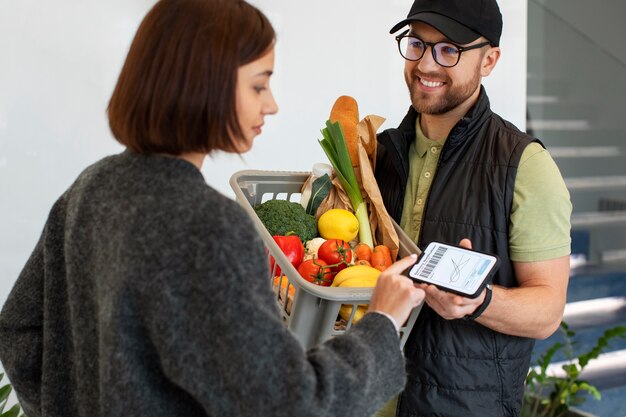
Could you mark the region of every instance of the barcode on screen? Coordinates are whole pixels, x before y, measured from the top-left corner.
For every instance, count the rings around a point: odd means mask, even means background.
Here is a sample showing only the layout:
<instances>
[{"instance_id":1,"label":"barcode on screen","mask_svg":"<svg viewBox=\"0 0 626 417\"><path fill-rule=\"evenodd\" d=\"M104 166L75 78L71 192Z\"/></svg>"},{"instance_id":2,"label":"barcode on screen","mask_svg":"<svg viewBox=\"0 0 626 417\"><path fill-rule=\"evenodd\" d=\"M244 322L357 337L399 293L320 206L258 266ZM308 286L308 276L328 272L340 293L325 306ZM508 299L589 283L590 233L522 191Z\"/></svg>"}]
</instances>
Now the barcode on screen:
<instances>
[{"instance_id":1,"label":"barcode on screen","mask_svg":"<svg viewBox=\"0 0 626 417\"><path fill-rule=\"evenodd\" d=\"M448 249L444 247L439 247L435 252L423 270L419 274L418 276L424 278L428 278L441 259Z\"/></svg>"}]
</instances>

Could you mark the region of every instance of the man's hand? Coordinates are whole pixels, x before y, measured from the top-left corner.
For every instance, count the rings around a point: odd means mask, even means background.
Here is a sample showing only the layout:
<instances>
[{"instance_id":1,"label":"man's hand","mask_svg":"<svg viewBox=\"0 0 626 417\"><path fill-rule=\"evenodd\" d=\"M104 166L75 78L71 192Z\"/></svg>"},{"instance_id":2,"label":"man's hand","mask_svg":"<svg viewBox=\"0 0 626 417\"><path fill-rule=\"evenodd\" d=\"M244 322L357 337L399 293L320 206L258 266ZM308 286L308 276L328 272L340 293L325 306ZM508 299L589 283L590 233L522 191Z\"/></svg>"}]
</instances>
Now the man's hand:
<instances>
[{"instance_id":1,"label":"man's hand","mask_svg":"<svg viewBox=\"0 0 626 417\"><path fill-rule=\"evenodd\" d=\"M433 285L425 284L418 284L425 292L425 302L436 312L442 317L448 320L463 318L473 313L484 301L486 295L484 290L482 294L474 299L462 297L439 289Z\"/></svg>"},{"instance_id":2,"label":"man's hand","mask_svg":"<svg viewBox=\"0 0 626 417\"><path fill-rule=\"evenodd\" d=\"M464 297L438 289L435 285L425 284L417 284L417 286L425 291L425 302L436 312L442 317L449 320L462 318L473 313L483 302L485 298L485 291L479 296L473 299ZM470 239L462 239L459 245L468 249L472 249L472 245Z\"/></svg>"},{"instance_id":3,"label":"man's hand","mask_svg":"<svg viewBox=\"0 0 626 417\"><path fill-rule=\"evenodd\" d=\"M498 332L516 336L542 339L550 336L558 327L561 321L565 304L569 271L569 255L544 261L528 262L513 262L518 287L506 288L494 284L492 300L486 310L476 320L482 325ZM484 302L486 290L475 299L466 298L440 290L433 285L418 284L425 292L425 302L444 319L458 319L472 314ZM459 246L471 249L472 245L470 239L462 239Z\"/></svg>"}]
</instances>

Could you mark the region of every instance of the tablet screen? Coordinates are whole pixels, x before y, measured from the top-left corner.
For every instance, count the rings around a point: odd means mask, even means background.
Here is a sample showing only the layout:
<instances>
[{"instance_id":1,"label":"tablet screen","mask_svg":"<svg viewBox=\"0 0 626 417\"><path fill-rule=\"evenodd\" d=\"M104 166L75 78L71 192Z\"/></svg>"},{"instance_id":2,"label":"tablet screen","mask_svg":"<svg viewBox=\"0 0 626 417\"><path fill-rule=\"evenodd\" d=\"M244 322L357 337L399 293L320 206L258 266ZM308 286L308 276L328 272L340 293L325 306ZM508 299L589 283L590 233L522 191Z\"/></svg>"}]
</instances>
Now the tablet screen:
<instances>
[{"instance_id":1,"label":"tablet screen","mask_svg":"<svg viewBox=\"0 0 626 417\"><path fill-rule=\"evenodd\" d=\"M486 279L493 273L498 261L497 257L455 246L432 242L426 249L419 261L409 270L409 276L417 281L434 284L441 288L466 295L472 296L478 293Z\"/></svg>"}]
</instances>

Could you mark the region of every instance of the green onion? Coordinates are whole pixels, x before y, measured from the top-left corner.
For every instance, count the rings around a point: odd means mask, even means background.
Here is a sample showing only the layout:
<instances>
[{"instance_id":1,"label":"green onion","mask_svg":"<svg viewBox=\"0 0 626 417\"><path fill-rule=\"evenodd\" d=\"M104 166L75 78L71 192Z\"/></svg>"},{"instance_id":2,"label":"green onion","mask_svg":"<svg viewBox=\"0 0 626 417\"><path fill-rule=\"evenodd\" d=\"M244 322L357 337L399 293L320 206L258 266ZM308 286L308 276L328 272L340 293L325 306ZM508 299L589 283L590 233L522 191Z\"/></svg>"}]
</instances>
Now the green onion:
<instances>
[{"instance_id":1,"label":"green onion","mask_svg":"<svg viewBox=\"0 0 626 417\"><path fill-rule=\"evenodd\" d=\"M344 136L339 122L332 123L329 119L325 128L321 130L324 139L318 141L322 147L333 167L344 189L350 200L357 219L359 223L359 238L360 242L368 244L372 249L374 247L366 202L362 198L359 184L356 177L348 151Z\"/></svg>"}]
</instances>

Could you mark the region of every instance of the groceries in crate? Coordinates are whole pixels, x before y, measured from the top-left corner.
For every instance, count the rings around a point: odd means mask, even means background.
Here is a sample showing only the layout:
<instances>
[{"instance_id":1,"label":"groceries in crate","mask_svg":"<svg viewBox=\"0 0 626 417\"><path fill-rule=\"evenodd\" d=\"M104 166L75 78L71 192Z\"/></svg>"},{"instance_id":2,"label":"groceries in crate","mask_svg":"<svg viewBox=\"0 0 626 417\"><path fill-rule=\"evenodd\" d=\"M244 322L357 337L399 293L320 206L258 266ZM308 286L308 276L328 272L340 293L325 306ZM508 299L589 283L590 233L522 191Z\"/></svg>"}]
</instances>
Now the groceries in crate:
<instances>
[{"instance_id":1,"label":"groceries in crate","mask_svg":"<svg viewBox=\"0 0 626 417\"><path fill-rule=\"evenodd\" d=\"M323 139L319 141L335 172L326 164L315 164L313 172L303 187L301 201L306 207L287 200L270 200L256 206L255 210L260 220L272 235L282 235L293 234L299 236L306 246L305 260L320 259L330 265L323 266L335 273L350 264L370 265L381 271L394 261L398 251L399 239L382 201L379 190L373 175L376 147L376 131L385 119L371 115L359 121L358 105L354 97L342 96L335 101L325 127L322 131ZM336 259L325 259L317 254L320 248L329 244L319 239L344 241L345 246L351 246L349 260L336 265ZM324 272L320 277L309 272L312 267L321 267L310 262L306 265L309 270L304 279L325 286L327 282ZM352 257L352 250L358 247L360 256ZM316 224L311 218L318 219Z\"/></svg>"},{"instance_id":2,"label":"groceries in crate","mask_svg":"<svg viewBox=\"0 0 626 417\"><path fill-rule=\"evenodd\" d=\"M369 262L371 259L372 252L372 248L368 245L364 243L358 243L355 247L354 249L355 255L358 260Z\"/></svg>"},{"instance_id":3,"label":"groceries in crate","mask_svg":"<svg viewBox=\"0 0 626 417\"><path fill-rule=\"evenodd\" d=\"M319 247L316 253L312 254L312 258L303 261L298 268L298 271L304 279L315 284L323 286L330 286L336 274L352 264L352 249L349 243L345 241L337 239L325 240Z\"/></svg>"},{"instance_id":4,"label":"groceries in crate","mask_svg":"<svg viewBox=\"0 0 626 417\"><path fill-rule=\"evenodd\" d=\"M317 222L314 216L307 214L305 210L300 204L284 200L269 200L254 207L256 214L267 230L272 236L277 235L282 236L290 234L295 234L304 242L317 237Z\"/></svg>"},{"instance_id":5,"label":"groceries in crate","mask_svg":"<svg viewBox=\"0 0 626 417\"><path fill-rule=\"evenodd\" d=\"M328 263L323 260L318 258L314 258L302 262L298 268L298 273L306 280L314 284L322 286L331 286L335 273L332 272Z\"/></svg>"},{"instance_id":6,"label":"groceries in crate","mask_svg":"<svg viewBox=\"0 0 626 417\"><path fill-rule=\"evenodd\" d=\"M374 176L377 146L376 133L385 119L375 115L368 115L359 121L358 104L354 98L347 96L341 96L334 102L329 119L321 132L323 137L319 142L334 169L335 175L332 179L332 188L327 198L322 201L315 214L316 219L330 209L345 209L354 212L359 222L359 242L368 244L372 249L377 245L386 245L390 250L392 260L396 259L399 248L399 239L391 218L384 205L380 190Z\"/></svg>"},{"instance_id":7,"label":"groceries in crate","mask_svg":"<svg viewBox=\"0 0 626 417\"><path fill-rule=\"evenodd\" d=\"M355 265L340 271L335 277L332 284L333 287L355 287L359 288L364 287L373 287L375 286L381 271L373 267L360 265ZM339 312L339 316L344 320L348 321L352 311L353 307L349 305L341 305ZM366 312L368 307L367 305L359 305L353 319L353 323L361 319Z\"/></svg>"},{"instance_id":8,"label":"groceries in crate","mask_svg":"<svg viewBox=\"0 0 626 417\"><path fill-rule=\"evenodd\" d=\"M380 270L367 266L355 265L341 271L336 275L332 285L334 287L374 287L381 272Z\"/></svg>"},{"instance_id":9,"label":"groceries in crate","mask_svg":"<svg viewBox=\"0 0 626 417\"><path fill-rule=\"evenodd\" d=\"M299 236L293 234L286 236L273 236L273 239L292 265L297 269L303 260L304 256L304 246ZM275 261L273 256L270 256L270 270L276 275L280 276L282 272L280 267L277 265L275 266ZM273 270L276 266L276 271Z\"/></svg>"},{"instance_id":10,"label":"groceries in crate","mask_svg":"<svg viewBox=\"0 0 626 417\"><path fill-rule=\"evenodd\" d=\"M317 258L326 262L329 266L329 268L333 274L335 274L349 266L352 262L352 248L348 242L340 239L328 239L319 248L317 255Z\"/></svg>"},{"instance_id":11,"label":"groceries in crate","mask_svg":"<svg viewBox=\"0 0 626 417\"><path fill-rule=\"evenodd\" d=\"M389 248L383 245L377 245L372 252L370 260L370 264L376 269L382 271L389 267L393 262Z\"/></svg>"},{"instance_id":12,"label":"groceries in crate","mask_svg":"<svg viewBox=\"0 0 626 417\"><path fill-rule=\"evenodd\" d=\"M355 238L358 231L355 216L349 211L342 209L332 209L320 217L321 224L317 224L315 229L324 234L328 239L317 236L303 243L299 236L290 231L284 236L271 236L289 261L304 279L313 284L328 287L374 287L379 274L392 263L391 250L384 245L376 245L372 250L367 243L359 242ZM275 264L274 257L270 255L270 269L274 272L273 287L282 303L286 303L286 311L290 313L295 293L295 287L289 283L288 277L282 274L281 268ZM269 220L270 224L265 226L269 231L273 224L284 224L289 222L288 218L283 219L279 216L292 212L291 204L267 204L268 202L282 200L271 200L255 207L257 214L263 213L262 223ZM352 305L342 305L338 314L342 320L348 320L352 311ZM360 305L355 313L353 321L358 321L367 310L367 305ZM343 239L333 238L333 236L342 236L351 238L351 242ZM270 210L276 207L280 208L276 213L270 214ZM328 225L324 227L324 219L329 219ZM300 215L299 210L294 210Z\"/></svg>"},{"instance_id":13,"label":"groceries in crate","mask_svg":"<svg viewBox=\"0 0 626 417\"><path fill-rule=\"evenodd\" d=\"M358 145L359 141L358 132L359 115L358 104L354 98L349 96L344 95L337 98L330 112L329 120L334 123L337 122L340 124L342 130L351 164L354 168L358 168L359 164L359 152Z\"/></svg>"},{"instance_id":14,"label":"groceries in crate","mask_svg":"<svg viewBox=\"0 0 626 417\"><path fill-rule=\"evenodd\" d=\"M313 284L328 287L374 287L381 271L390 266L395 259L399 248L399 237L385 208L373 174L376 149L376 131L385 119L371 115L359 121L358 104L352 97L340 96L334 104L329 119L322 131L323 139L319 141L332 166L325 164L315 164L312 173L301 189L300 204L284 200L270 200L258 205L254 208L257 215L301 277ZM278 289L279 283L289 282L287 276L281 276L281 270L276 266L274 286L281 299L292 303L294 296L284 288L282 296ZM343 304L339 313L341 320L348 320L354 306ZM367 310L367 305L359 305L353 319L357 322ZM305 246L295 245L295 236L299 237ZM286 242L287 237L291 238L292 246ZM273 271L275 260L270 255Z\"/></svg>"},{"instance_id":15,"label":"groceries in crate","mask_svg":"<svg viewBox=\"0 0 626 417\"><path fill-rule=\"evenodd\" d=\"M359 230L359 222L354 214L348 210L340 209L330 209L322 214L319 218L317 226L319 234L322 238L329 239L339 239L347 241L352 241L357 237Z\"/></svg>"},{"instance_id":16,"label":"groceries in crate","mask_svg":"<svg viewBox=\"0 0 626 417\"><path fill-rule=\"evenodd\" d=\"M282 275L280 276L275 276L273 279L273 289L274 293L278 295L279 299L284 303L286 302L286 308L290 313L295 293L295 287L291 284L286 275Z\"/></svg>"},{"instance_id":17,"label":"groceries in crate","mask_svg":"<svg viewBox=\"0 0 626 417\"><path fill-rule=\"evenodd\" d=\"M304 260L316 258L320 246L327 240L321 237L317 237L305 243L305 251Z\"/></svg>"},{"instance_id":18,"label":"groceries in crate","mask_svg":"<svg viewBox=\"0 0 626 417\"><path fill-rule=\"evenodd\" d=\"M361 185L356 176L350 156L346 140L343 133L343 129L339 122L332 122L328 120L325 127L322 131L323 139L319 141L323 149L331 163L341 186L348 197L352 208L358 220L358 234L360 242L366 243L372 247L374 246L367 203L363 198L361 190Z\"/></svg>"},{"instance_id":19,"label":"groceries in crate","mask_svg":"<svg viewBox=\"0 0 626 417\"><path fill-rule=\"evenodd\" d=\"M315 163L312 168L312 171L310 176L305 183L302 188L300 203L305 209L308 214L314 214L322 200L327 196L331 188L330 179L332 176L333 169L329 164L323 163Z\"/></svg>"}]
</instances>

